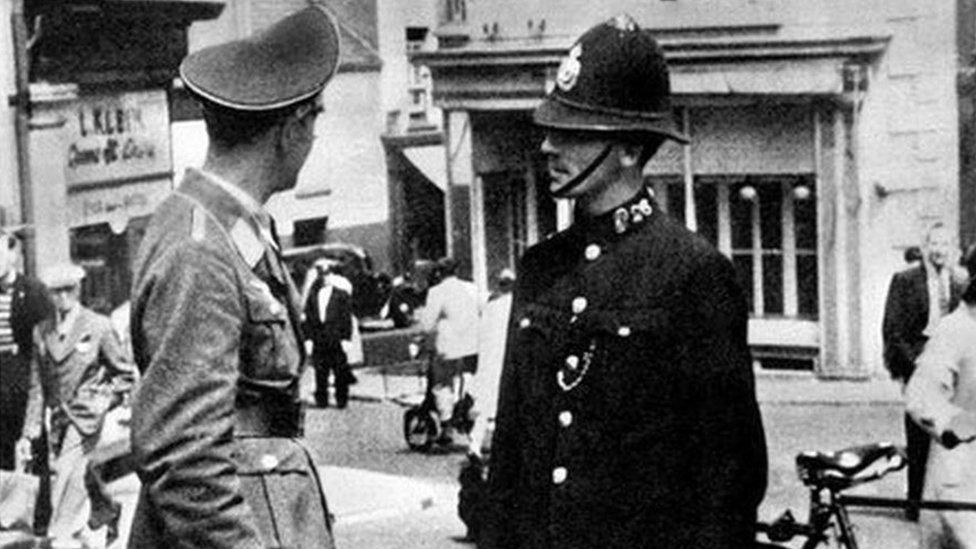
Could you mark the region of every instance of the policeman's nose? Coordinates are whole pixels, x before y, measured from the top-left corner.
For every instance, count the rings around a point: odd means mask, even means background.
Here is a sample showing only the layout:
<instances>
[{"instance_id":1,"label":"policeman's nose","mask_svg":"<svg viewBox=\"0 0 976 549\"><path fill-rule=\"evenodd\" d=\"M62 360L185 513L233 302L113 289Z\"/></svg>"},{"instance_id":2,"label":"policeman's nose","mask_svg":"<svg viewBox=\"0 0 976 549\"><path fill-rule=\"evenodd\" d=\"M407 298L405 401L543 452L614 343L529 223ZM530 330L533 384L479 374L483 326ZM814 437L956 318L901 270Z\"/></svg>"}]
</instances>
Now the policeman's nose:
<instances>
[{"instance_id":1,"label":"policeman's nose","mask_svg":"<svg viewBox=\"0 0 976 549\"><path fill-rule=\"evenodd\" d=\"M545 154L550 155L555 154L557 151L553 145L549 135L546 135L540 146L540 151Z\"/></svg>"}]
</instances>

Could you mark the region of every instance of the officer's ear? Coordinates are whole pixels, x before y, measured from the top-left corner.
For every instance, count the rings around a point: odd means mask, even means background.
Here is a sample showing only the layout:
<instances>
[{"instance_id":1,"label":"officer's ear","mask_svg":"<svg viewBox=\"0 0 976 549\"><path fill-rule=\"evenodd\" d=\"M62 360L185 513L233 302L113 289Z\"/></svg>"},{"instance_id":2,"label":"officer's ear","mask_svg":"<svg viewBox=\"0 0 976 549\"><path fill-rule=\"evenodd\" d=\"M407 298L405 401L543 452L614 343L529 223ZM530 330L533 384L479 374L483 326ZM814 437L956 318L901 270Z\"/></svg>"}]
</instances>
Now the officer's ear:
<instances>
[{"instance_id":1,"label":"officer's ear","mask_svg":"<svg viewBox=\"0 0 976 549\"><path fill-rule=\"evenodd\" d=\"M626 168L639 167L643 167L638 165L643 155L644 145L633 142L623 142L618 148L618 155L621 165Z\"/></svg>"}]
</instances>

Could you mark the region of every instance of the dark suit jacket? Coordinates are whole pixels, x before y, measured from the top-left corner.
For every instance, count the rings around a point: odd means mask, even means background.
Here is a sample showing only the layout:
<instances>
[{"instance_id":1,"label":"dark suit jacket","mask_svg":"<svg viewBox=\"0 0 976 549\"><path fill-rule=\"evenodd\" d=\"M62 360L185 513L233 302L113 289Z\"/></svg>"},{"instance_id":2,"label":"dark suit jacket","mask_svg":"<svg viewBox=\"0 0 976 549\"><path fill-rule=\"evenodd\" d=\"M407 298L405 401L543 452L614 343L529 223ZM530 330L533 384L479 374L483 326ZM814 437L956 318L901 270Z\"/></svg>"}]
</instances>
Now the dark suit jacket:
<instances>
[{"instance_id":1,"label":"dark suit jacket","mask_svg":"<svg viewBox=\"0 0 976 549\"><path fill-rule=\"evenodd\" d=\"M11 308L11 322L13 330L14 339L19 349L18 354L19 361L3 365L3 386L11 385L26 394L29 380L29 361L32 350L32 336L34 327L43 320L53 316L54 308L46 288L36 279L19 274L14 281Z\"/></svg>"},{"instance_id":2,"label":"dark suit jacket","mask_svg":"<svg viewBox=\"0 0 976 549\"><path fill-rule=\"evenodd\" d=\"M923 333L928 323L929 301L927 286L927 275L924 266L920 264L896 273L891 280L884 312L882 333L883 337L885 365L894 379L908 381L915 368L915 360L922 351L927 338ZM949 311L958 305L963 286L958 279L951 278Z\"/></svg>"},{"instance_id":3,"label":"dark suit jacket","mask_svg":"<svg viewBox=\"0 0 976 549\"><path fill-rule=\"evenodd\" d=\"M11 302L11 318L14 340L18 347L18 351L13 357L5 356L0 365L0 448L0 469L12 469L14 465L14 448L23 426L29 384L33 329L38 323L54 314L54 308L45 287L36 279L18 273L13 285L13 294Z\"/></svg>"},{"instance_id":4,"label":"dark suit jacket","mask_svg":"<svg viewBox=\"0 0 976 549\"><path fill-rule=\"evenodd\" d=\"M613 213L579 223L527 251L519 268L489 467L489 514L479 548L732 548L752 545L756 508L765 491L767 472L765 438L755 394L751 359L746 339L747 305L730 262L706 242L653 208L654 213L620 234L615 231ZM567 373L566 364L577 366L579 384L567 390L557 382L557 375Z\"/></svg>"},{"instance_id":5,"label":"dark suit jacket","mask_svg":"<svg viewBox=\"0 0 976 549\"><path fill-rule=\"evenodd\" d=\"M320 318L318 301L319 293L322 289L322 284L320 280L312 286L305 309L305 328L304 333L307 338L311 339L315 348L331 348L339 346L342 340L349 340L352 335L352 319L351 296L344 290L333 286L331 295L325 311L325 320Z\"/></svg>"}]
</instances>

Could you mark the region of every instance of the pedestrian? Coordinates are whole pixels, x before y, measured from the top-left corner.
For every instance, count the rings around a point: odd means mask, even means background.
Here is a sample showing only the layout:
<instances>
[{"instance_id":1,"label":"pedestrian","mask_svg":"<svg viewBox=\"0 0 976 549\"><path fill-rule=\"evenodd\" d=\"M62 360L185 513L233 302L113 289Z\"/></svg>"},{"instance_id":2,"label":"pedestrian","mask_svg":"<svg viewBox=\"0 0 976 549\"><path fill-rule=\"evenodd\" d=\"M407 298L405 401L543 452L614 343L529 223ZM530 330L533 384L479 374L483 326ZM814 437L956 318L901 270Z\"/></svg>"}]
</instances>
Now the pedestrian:
<instances>
[{"instance_id":1,"label":"pedestrian","mask_svg":"<svg viewBox=\"0 0 976 549\"><path fill-rule=\"evenodd\" d=\"M22 248L18 232L27 228L4 224L0 229L0 380L0 470L16 470L15 446L23 430L30 376L30 364L33 346L33 330L44 318L54 318L54 306L44 285L34 277L18 271ZM44 536L50 516L50 481L46 434L42 431L41 436L29 453L33 454L32 472L40 477L38 499L33 513L27 513L33 520L34 532Z\"/></svg>"},{"instance_id":2,"label":"pedestrian","mask_svg":"<svg viewBox=\"0 0 976 549\"><path fill-rule=\"evenodd\" d=\"M665 139L688 140L672 128L667 65L656 41L625 14L592 27L577 40L558 69L554 87L532 116L545 135L541 148L548 161L550 195L575 201L574 222L569 228L528 249L520 261L489 463L489 512L479 548L736 548L753 546L757 507L766 489L767 467L764 433L754 390L752 363L746 339L747 305L731 262L704 240L663 214L642 177L643 166Z\"/></svg>"},{"instance_id":3,"label":"pedestrian","mask_svg":"<svg viewBox=\"0 0 976 549\"><path fill-rule=\"evenodd\" d=\"M924 499L958 501L976 503L976 244L967 250L965 261L968 272L968 285L961 297L961 306L940 321L932 331L906 388L907 409L910 415L932 438L927 461L927 470L923 492ZM976 549L976 519L972 512L944 511L923 511L920 523L922 549L938 549L949 547L960 549Z\"/></svg>"},{"instance_id":4,"label":"pedestrian","mask_svg":"<svg viewBox=\"0 0 976 549\"><path fill-rule=\"evenodd\" d=\"M29 384L33 329L42 319L54 317L54 308L47 291L41 281L18 271L21 244L16 232L17 227L3 225L0 229L0 376L4 380L0 385L0 469L13 471L15 463L15 445L22 431Z\"/></svg>"},{"instance_id":5,"label":"pedestrian","mask_svg":"<svg viewBox=\"0 0 976 549\"><path fill-rule=\"evenodd\" d=\"M473 378L469 389L474 401L474 425L470 434L468 452L470 456L481 457L486 444L490 444L490 434L494 424L498 394L498 389L506 347L506 338L512 302L512 292L515 282L515 274L510 268L503 268L497 275L497 290L484 307L480 317L478 328L478 373Z\"/></svg>"},{"instance_id":6,"label":"pedestrian","mask_svg":"<svg viewBox=\"0 0 976 549\"><path fill-rule=\"evenodd\" d=\"M40 438L47 416L48 432L53 477L50 499L52 513L48 530L53 546L104 546L104 538L89 528L87 522L91 509L91 503L85 485L84 477L90 454L102 444L103 423L110 410L122 404L135 381L135 368L125 360L108 318L80 305L80 284L85 272L79 265L68 263L52 266L42 271L41 279L50 292L56 314L39 323L34 330L29 392L22 435L17 444L19 453L30 454L33 440Z\"/></svg>"},{"instance_id":7,"label":"pedestrian","mask_svg":"<svg viewBox=\"0 0 976 549\"><path fill-rule=\"evenodd\" d=\"M942 318L957 307L962 288L962 280L953 273L952 242L948 229L941 223L934 223L924 235L922 260L895 274L891 280L886 300L882 328L885 364L893 379L904 384L908 383L915 369L915 362L926 342ZM908 473L906 518L915 522L919 516L918 503L922 494L930 437L906 413L904 422L907 442Z\"/></svg>"},{"instance_id":8,"label":"pedestrian","mask_svg":"<svg viewBox=\"0 0 976 549\"><path fill-rule=\"evenodd\" d=\"M250 38L211 46L190 54L180 65L181 80L201 104L210 142L202 169L189 169L177 189L161 203L152 216L135 262L131 329L135 360L144 376L133 399L132 440L137 472L142 484L129 547L256 548L260 547L329 548L334 546L328 508L313 457L302 440L304 422L298 384L305 366L299 294L283 262L274 224L264 205L272 194L292 188L313 144L317 115L323 110L321 93L338 66L338 31L327 13L314 6L298 11Z\"/></svg>"},{"instance_id":9,"label":"pedestrian","mask_svg":"<svg viewBox=\"0 0 976 549\"><path fill-rule=\"evenodd\" d=\"M432 392L441 422L445 425L440 443L449 443L454 437L448 421L452 416L455 401L455 387L455 381L458 376L469 377L475 373L477 362L477 333L479 309L476 287L472 282L460 279L457 275L459 264L454 258L444 257L438 261L439 282L429 289L424 307L420 313L420 325L423 332L433 339L435 354L431 367Z\"/></svg>"},{"instance_id":10,"label":"pedestrian","mask_svg":"<svg viewBox=\"0 0 976 549\"><path fill-rule=\"evenodd\" d=\"M311 288L305 310L305 335L312 344L312 361L316 374L316 388L314 394L316 404L320 407L329 407L329 377L331 372L334 380L336 407L343 410L347 406L350 384L353 380L344 343L349 341L353 334L353 322L351 298L350 293L338 279L346 280L331 272L335 265L330 262L318 262L313 266L319 276Z\"/></svg>"}]
</instances>

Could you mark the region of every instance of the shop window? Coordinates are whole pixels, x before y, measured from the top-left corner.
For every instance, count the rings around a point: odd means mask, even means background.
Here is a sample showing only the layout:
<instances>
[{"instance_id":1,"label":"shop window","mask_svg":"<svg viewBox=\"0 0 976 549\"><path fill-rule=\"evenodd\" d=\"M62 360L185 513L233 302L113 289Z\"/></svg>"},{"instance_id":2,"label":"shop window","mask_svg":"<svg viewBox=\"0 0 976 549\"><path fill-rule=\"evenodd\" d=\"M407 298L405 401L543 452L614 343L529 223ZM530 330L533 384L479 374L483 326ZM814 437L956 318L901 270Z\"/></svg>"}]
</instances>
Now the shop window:
<instances>
[{"instance_id":1,"label":"shop window","mask_svg":"<svg viewBox=\"0 0 976 549\"><path fill-rule=\"evenodd\" d=\"M449 22L462 23L467 20L466 0L447 0L447 12Z\"/></svg>"},{"instance_id":2,"label":"shop window","mask_svg":"<svg viewBox=\"0 0 976 549\"><path fill-rule=\"evenodd\" d=\"M327 228L328 216L298 220L293 222L293 245L296 247L317 244L324 242Z\"/></svg>"},{"instance_id":3,"label":"shop window","mask_svg":"<svg viewBox=\"0 0 976 549\"><path fill-rule=\"evenodd\" d=\"M695 179L694 191L697 231L732 260L748 300L753 317L773 317L813 319L818 318L818 300L817 215L815 190L811 176L778 177L774 176L700 176ZM684 185L680 178L657 178L650 182L659 203L672 216L684 224L685 216Z\"/></svg>"},{"instance_id":4,"label":"shop window","mask_svg":"<svg viewBox=\"0 0 976 549\"><path fill-rule=\"evenodd\" d=\"M99 313L107 314L128 299L132 278L132 264L148 223L148 217L141 217L130 220L124 232L120 233L113 232L108 223L72 229L70 233L71 259L86 269L86 276L82 283L82 303Z\"/></svg>"}]
</instances>

